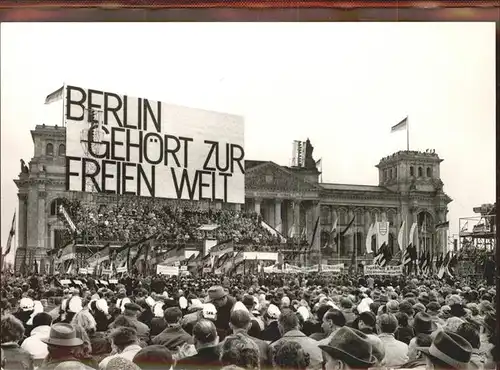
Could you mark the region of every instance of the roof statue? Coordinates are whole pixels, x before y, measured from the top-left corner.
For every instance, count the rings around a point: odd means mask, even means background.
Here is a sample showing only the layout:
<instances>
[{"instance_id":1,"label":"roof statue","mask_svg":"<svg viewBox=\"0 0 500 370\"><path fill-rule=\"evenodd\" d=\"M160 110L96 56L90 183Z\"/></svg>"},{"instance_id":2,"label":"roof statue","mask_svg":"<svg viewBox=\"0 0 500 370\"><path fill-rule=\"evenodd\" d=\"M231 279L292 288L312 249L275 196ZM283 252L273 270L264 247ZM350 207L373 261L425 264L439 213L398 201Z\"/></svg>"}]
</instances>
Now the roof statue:
<instances>
[{"instance_id":1,"label":"roof statue","mask_svg":"<svg viewBox=\"0 0 500 370\"><path fill-rule=\"evenodd\" d=\"M305 155L305 168L308 169L316 169L316 163L312 155L314 148L311 144L309 139L306 140Z\"/></svg>"}]
</instances>

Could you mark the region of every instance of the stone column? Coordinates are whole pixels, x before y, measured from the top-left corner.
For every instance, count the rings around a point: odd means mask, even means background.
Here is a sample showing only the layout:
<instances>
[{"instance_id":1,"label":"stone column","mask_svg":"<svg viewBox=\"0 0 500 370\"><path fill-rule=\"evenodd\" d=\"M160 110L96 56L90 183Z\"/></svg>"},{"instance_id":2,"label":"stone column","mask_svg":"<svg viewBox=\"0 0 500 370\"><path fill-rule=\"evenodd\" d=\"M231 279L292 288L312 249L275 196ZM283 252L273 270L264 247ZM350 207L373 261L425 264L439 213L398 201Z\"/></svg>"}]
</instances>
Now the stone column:
<instances>
[{"instance_id":1,"label":"stone column","mask_svg":"<svg viewBox=\"0 0 500 370\"><path fill-rule=\"evenodd\" d=\"M259 198L255 198L254 201L254 211L259 215L261 215L261 199Z\"/></svg>"},{"instance_id":2,"label":"stone column","mask_svg":"<svg viewBox=\"0 0 500 370\"><path fill-rule=\"evenodd\" d=\"M239 212L240 210L241 212L241 204L237 203L235 203L234 206L234 210Z\"/></svg>"},{"instance_id":3,"label":"stone column","mask_svg":"<svg viewBox=\"0 0 500 370\"><path fill-rule=\"evenodd\" d=\"M274 200L275 212L274 210L275 221L274 219L275 226L274 226L278 232L282 233L283 228L282 221L281 210L282 200L280 199L276 199Z\"/></svg>"},{"instance_id":4,"label":"stone column","mask_svg":"<svg viewBox=\"0 0 500 370\"><path fill-rule=\"evenodd\" d=\"M38 193L38 248L35 252L36 262L39 263L39 267L43 267L44 270L46 251L47 253L46 234L46 229L47 225L46 218L46 209L45 204L46 192L43 190ZM38 269L39 273L45 274L45 271Z\"/></svg>"},{"instance_id":5,"label":"stone column","mask_svg":"<svg viewBox=\"0 0 500 370\"><path fill-rule=\"evenodd\" d=\"M366 255L367 251L366 250L366 238L367 238L370 227L372 225L371 214L369 210L365 208L364 217L364 222L363 226L364 234L364 240L361 241L365 244L362 247L363 255ZM370 238L370 248L371 246L371 236Z\"/></svg>"},{"instance_id":6,"label":"stone column","mask_svg":"<svg viewBox=\"0 0 500 370\"><path fill-rule=\"evenodd\" d=\"M55 231L54 226L52 226L49 228L50 242L50 249L54 249L55 247Z\"/></svg>"},{"instance_id":7,"label":"stone column","mask_svg":"<svg viewBox=\"0 0 500 370\"><path fill-rule=\"evenodd\" d=\"M266 222L273 227L275 227L276 226L275 221L275 208L274 201L275 200L271 199L266 202L266 208L267 220Z\"/></svg>"},{"instance_id":8,"label":"stone column","mask_svg":"<svg viewBox=\"0 0 500 370\"><path fill-rule=\"evenodd\" d=\"M338 247L338 239L339 238L335 237L335 234L338 235L339 231L338 222L338 214L336 209L332 206L331 205L332 221L332 225L331 223L329 233L332 229L332 228L336 221L337 219L337 228L336 233L333 235L335 238L335 240L331 240L331 245L333 249L334 245L337 245L337 249ZM336 253L334 249L330 257L333 258L338 258L338 250Z\"/></svg>"},{"instance_id":9,"label":"stone column","mask_svg":"<svg viewBox=\"0 0 500 370\"><path fill-rule=\"evenodd\" d=\"M27 206L28 210L27 225L27 233L28 231L27 240L27 248L26 250L27 254L25 259L27 271L31 271L33 258L33 253L37 248L39 244L39 213L38 194L38 190L35 185L31 185L29 192Z\"/></svg>"},{"instance_id":10,"label":"stone column","mask_svg":"<svg viewBox=\"0 0 500 370\"><path fill-rule=\"evenodd\" d=\"M446 229L442 229L444 230L437 230L437 246L439 246L439 249L436 248L434 255L436 255L439 253L444 253L447 249L447 234ZM446 209L444 208L438 208L436 211L436 215L437 219L435 223L442 223L446 221Z\"/></svg>"},{"instance_id":11,"label":"stone column","mask_svg":"<svg viewBox=\"0 0 500 370\"><path fill-rule=\"evenodd\" d=\"M12 247L16 252L14 267L15 271L19 271L20 267L25 256L27 244L27 194L18 194L18 204L19 208L18 223L18 235L16 240L18 245Z\"/></svg>"},{"instance_id":12,"label":"stone column","mask_svg":"<svg viewBox=\"0 0 500 370\"><path fill-rule=\"evenodd\" d=\"M300 222L301 221L300 219L301 201L299 200L295 200L294 203L294 218L295 232L296 236L298 236L297 234L301 233L302 231L302 226Z\"/></svg>"}]
</instances>

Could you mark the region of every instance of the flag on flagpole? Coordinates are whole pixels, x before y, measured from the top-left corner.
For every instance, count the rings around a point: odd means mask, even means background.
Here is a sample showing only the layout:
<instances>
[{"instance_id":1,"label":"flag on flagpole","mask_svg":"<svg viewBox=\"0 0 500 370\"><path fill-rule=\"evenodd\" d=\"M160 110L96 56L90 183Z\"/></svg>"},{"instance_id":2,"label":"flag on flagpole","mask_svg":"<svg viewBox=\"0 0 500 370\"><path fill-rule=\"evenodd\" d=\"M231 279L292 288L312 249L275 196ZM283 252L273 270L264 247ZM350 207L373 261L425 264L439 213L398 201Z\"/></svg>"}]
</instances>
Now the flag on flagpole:
<instances>
[{"instance_id":1,"label":"flag on flagpole","mask_svg":"<svg viewBox=\"0 0 500 370\"><path fill-rule=\"evenodd\" d=\"M349 230L353 223L355 219L355 216L353 216L349 223L346 227L340 234L342 236L346 234Z\"/></svg>"},{"instance_id":2,"label":"flag on flagpole","mask_svg":"<svg viewBox=\"0 0 500 370\"><path fill-rule=\"evenodd\" d=\"M407 128L408 117L405 118L397 124L391 127L391 133L398 131L403 130Z\"/></svg>"},{"instance_id":3,"label":"flag on flagpole","mask_svg":"<svg viewBox=\"0 0 500 370\"><path fill-rule=\"evenodd\" d=\"M45 100L45 104L50 104L52 103L63 99L64 87L64 85L58 89L47 96Z\"/></svg>"},{"instance_id":4,"label":"flag on flagpole","mask_svg":"<svg viewBox=\"0 0 500 370\"><path fill-rule=\"evenodd\" d=\"M367 233L365 244L366 248L366 252L369 254L373 252L372 249L372 238L374 234L374 224L371 224Z\"/></svg>"},{"instance_id":5,"label":"flag on flagpole","mask_svg":"<svg viewBox=\"0 0 500 370\"><path fill-rule=\"evenodd\" d=\"M11 248L12 240L15 234L15 226L16 212L14 212L14 215L12 221L11 227L8 238L5 252L2 254L5 256L9 253Z\"/></svg>"},{"instance_id":6,"label":"flag on flagpole","mask_svg":"<svg viewBox=\"0 0 500 370\"><path fill-rule=\"evenodd\" d=\"M403 239L405 227L405 221L403 221L399 231L398 237L398 241L399 247L402 252L403 249Z\"/></svg>"}]
</instances>

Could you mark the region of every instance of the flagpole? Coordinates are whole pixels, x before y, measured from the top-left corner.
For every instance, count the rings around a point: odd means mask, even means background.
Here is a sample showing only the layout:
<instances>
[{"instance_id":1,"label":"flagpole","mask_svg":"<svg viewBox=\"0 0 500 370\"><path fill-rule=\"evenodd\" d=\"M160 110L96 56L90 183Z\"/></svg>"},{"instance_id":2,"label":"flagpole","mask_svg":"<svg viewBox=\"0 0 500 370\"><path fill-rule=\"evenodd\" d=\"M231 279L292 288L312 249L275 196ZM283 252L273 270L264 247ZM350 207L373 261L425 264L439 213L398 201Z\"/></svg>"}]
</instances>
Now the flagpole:
<instances>
[{"instance_id":1,"label":"flagpole","mask_svg":"<svg viewBox=\"0 0 500 370\"><path fill-rule=\"evenodd\" d=\"M65 100L66 88L66 84L64 81L63 85L62 98L63 102L62 107L62 126L64 127L66 126L65 115Z\"/></svg>"},{"instance_id":2,"label":"flagpole","mask_svg":"<svg viewBox=\"0 0 500 370\"><path fill-rule=\"evenodd\" d=\"M407 150L409 153L409 118L407 115L407 125L406 123L407 129Z\"/></svg>"}]
</instances>

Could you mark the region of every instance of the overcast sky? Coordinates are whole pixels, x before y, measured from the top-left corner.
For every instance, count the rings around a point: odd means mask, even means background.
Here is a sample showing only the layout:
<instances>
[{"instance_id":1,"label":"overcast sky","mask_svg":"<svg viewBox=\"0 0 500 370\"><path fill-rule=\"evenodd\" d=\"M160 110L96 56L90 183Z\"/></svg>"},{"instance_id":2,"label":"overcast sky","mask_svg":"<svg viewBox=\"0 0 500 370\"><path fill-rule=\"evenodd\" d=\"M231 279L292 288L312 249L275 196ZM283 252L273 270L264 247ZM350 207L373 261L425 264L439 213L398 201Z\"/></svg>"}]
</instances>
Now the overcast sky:
<instances>
[{"instance_id":1,"label":"overcast sky","mask_svg":"<svg viewBox=\"0 0 500 370\"><path fill-rule=\"evenodd\" d=\"M377 185L378 172L375 166L382 157L406 148L406 132L390 134L390 127L408 115L410 120L410 145L413 150L435 149L442 159L441 172L445 192L453 199L448 216L452 234L458 232L458 218L473 215L472 207L495 201L495 23L420 23L139 23L1 23L1 30L1 244L5 246L13 213L17 205L17 189L13 181L20 172L19 158L29 162L34 152L30 132L38 124L61 124L61 104L44 105L45 96L66 83L177 104L243 115L245 120L246 159L270 160L285 165L289 165L293 140L311 138L315 159L323 158L323 182Z\"/></svg>"}]
</instances>

